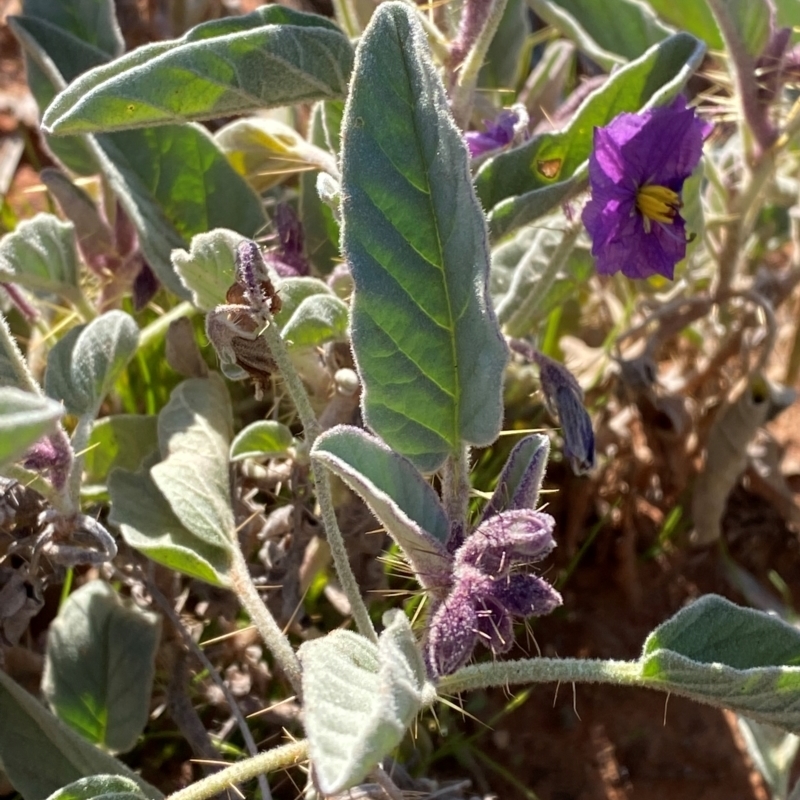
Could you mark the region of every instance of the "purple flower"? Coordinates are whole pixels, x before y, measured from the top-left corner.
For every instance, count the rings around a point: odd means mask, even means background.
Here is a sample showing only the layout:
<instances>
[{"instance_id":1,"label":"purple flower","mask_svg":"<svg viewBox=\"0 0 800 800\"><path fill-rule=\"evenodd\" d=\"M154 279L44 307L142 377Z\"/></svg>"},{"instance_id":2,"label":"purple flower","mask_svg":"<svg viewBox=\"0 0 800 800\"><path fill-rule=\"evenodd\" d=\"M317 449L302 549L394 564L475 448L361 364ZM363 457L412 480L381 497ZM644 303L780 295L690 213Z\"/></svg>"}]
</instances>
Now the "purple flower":
<instances>
[{"instance_id":1,"label":"purple flower","mask_svg":"<svg viewBox=\"0 0 800 800\"><path fill-rule=\"evenodd\" d=\"M555 546L553 535L554 520L549 515L530 509L518 509L499 513L486 519L455 551L450 590L432 616L428 632L426 657L433 676L449 675L467 662L479 641L496 655L506 652L512 647L514 618L548 614L562 603L559 593L540 577L519 570L523 565L539 561L549 554Z\"/></svg>"},{"instance_id":2,"label":"purple flower","mask_svg":"<svg viewBox=\"0 0 800 800\"><path fill-rule=\"evenodd\" d=\"M265 261L273 267L280 277L307 276L311 270L307 259L304 254L304 234L302 224L291 206L285 203L278 203L275 209L274 220L279 242L276 248L264 254Z\"/></svg>"},{"instance_id":3,"label":"purple flower","mask_svg":"<svg viewBox=\"0 0 800 800\"><path fill-rule=\"evenodd\" d=\"M527 129L528 121L528 116L524 106L516 105L511 109L506 109L500 112L494 121L488 120L484 121L485 132L469 131L464 134L470 156L473 158L511 144L515 137Z\"/></svg>"},{"instance_id":4,"label":"purple flower","mask_svg":"<svg viewBox=\"0 0 800 800\"><path fill-rule=\"evenodd\" d=\"M685 257L687 240L684 221L678 212L682 205L680 194L684 183L697 165L702 153L702 146L712 127L698 118L681 95L669 105L651 109L641 114L621 113L608 126L594 129L594 146L589 161L589 175L592 198L584 209L582 219L593 241L592 251L599 274L612 274L620 270L629 278L645 278L658 273L672 280L675 265Z\"/></svg>"}]
</instances>

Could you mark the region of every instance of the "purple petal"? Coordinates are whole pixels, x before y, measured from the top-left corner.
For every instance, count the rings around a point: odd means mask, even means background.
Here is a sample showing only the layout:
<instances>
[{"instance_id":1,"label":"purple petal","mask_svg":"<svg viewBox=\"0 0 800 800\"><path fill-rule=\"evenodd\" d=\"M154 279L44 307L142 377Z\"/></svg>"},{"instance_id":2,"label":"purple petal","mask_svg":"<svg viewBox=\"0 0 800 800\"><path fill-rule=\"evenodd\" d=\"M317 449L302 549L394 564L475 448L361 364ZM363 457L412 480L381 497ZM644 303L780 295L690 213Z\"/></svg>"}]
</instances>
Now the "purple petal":
<instances>
[{"instance_id":1,"label":"purple petal","mask_svg":"<svg viewBox=\"0 0 800 800\"><path fill-rule=\"evenodd\" d=\"M520 509L500 513L481 523L456 554L454 571L457 581L465 569L477 569L487 576L499 577L507 573L514 565L539 561L548 555L555 547L553 536L554 520L550 515L530 509Z\"/></svg>"},{"instance_id":2,"label":"purple petal","mask_svg":"<svg viewBox=\"0 0 800 800\"><path fill-rule=\"evenodd\" d=\"M467 590L463 587L456 587L439 607L431 619L427 640L428 660L435 677L450 674L465 664L471 656L478 638L479 623L477 613Z\"/></svg>"},{"instance_id":3,"label":"purple petal","mask_svg":"<svg viewBox=\"0 0 800 800\"><path fill-rule=\"evenodd\" d=\"M561 596L551 585L541 578L528 574L517 573L494 581L492 592L493 597L504 606L508 613L518 617L539 616L548 614L563 603Z\"/></svg>"}]
</instances>

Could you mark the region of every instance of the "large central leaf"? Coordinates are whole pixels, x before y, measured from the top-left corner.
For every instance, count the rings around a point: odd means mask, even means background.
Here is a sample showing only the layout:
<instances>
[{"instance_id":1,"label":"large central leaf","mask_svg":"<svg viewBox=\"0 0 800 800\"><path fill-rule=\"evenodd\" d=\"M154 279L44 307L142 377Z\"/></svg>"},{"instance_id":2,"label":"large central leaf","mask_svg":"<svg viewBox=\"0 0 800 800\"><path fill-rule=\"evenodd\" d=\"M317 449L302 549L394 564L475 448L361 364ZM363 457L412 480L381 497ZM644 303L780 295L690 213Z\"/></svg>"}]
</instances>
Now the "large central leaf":
<instances>
[{"instance_id":1,"label":"large central leaf","mask_svg":"<svg viewBox=\"0 0 800 800\"><path fill-rule=\"evenodd\" d=\"M385 3L378 8L359 45L343 131L343 249L351 267L356 287L352 313L352 341L365 389L364 408L367 423L393 448L412 460L421 470L433 470L466 443L485 445L494 440L500 427L502 374L507 352L487 297L488 254L485 221L471 186L466 148L450 114L444 90L430 60L426 39L412 9L399 3Z\"/></svg>"}]
</instances>

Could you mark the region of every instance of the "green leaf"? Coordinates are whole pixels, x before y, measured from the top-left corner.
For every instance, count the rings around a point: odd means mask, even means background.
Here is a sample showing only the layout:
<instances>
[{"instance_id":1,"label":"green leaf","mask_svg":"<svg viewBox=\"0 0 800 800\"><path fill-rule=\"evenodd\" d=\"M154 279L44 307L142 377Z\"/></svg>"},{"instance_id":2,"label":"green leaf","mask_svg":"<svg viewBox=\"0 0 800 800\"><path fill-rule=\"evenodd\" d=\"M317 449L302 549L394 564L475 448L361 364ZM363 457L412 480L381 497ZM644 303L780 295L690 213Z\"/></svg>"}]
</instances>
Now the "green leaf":
<instances>
[{"instance_id":1,"label":"green leaf","mask_svg":"<svg viewBox=\"0 0 800 800\"><path fill-rule=\"evenodd\" d=\"M124 42L116 18L113 0L23 0L24 15L43 19L79 39L96 48L112 58L120 55L124 49Z\"/></svg>"},{"instance_id":2,"label":"green leaf","mask_svg":"<svg viewBox=\"0 0 800 800\"><path fill-rule=\"evenodd\" d=\"M178 249L172 252L172 263L184 286L190 291L194 305L203 311L211 311L218 305L226 302L226 293L235 280L235 255L237 247L246 238L234 231L222 229L217 229L192 237L189 251Z\"/></svg>"},{"instance_id":3,"label":"green leaf","mask_svg":"<svg viewBox=\"0 0 800 800\"><path fill-rule=\"evenodd\" d=\"M780 727L791 732L800 732L800 630L767 613L737 606L720 596L707 595L685 608L654 630L646 640L640 661L643 684L649 687L686 696L700 702L730 709L759 721Z\"/></svg>"},{"instance_id":4,"label":"green leaf","mask_svg":"<svg viewBox=\"0 0 800 800\"><path fill-rule=\"evenodd\" d=\"M134 472L140 467L144 459L158 449L157 420L156 416L120 414L103 418L95 422L88 442L84 463L87 483L101 484L106 482L112 469L119 468Z\"/></svg>"},{"instance_id":5,"label":"green leaf","mask_svg":"<svg viewBox=\"0 0 800 800\"><path fill-rule=\"evenodd\" d=\"M509 0L495 35L491 43L483 66L479 74L478 86L484 88L512 90L516 88L522 70L527 75L530 62L530 46L526 46L526 42L532 31L526 0Z\"/></svg>"},{"instance_id":6,"label":"green leaf","mask_svg":"<svg viewBox=\"0 0 800 800\"><path fill-rule=\"evenodd\" d=\"M99 774L120 775L132 780L141 788L146 797L158 800L164 796L155 788L148 784L121 762L93 745L57 718L32 696L18 685L0 669L0 719L4 720L0 728L0 759L12 785L27 800L44 800L52 794L81 778Z\"/></svg>"},{"instance_id":7,"label":"green leaf","mask_svg":"<svg viewBox=\"0 0 800 800\"><path fill-rule=\"evenodd\" d=\"M426 38L411 9L401 3L381 3L359 44L343 130L342 179L343 248L355 282L351 327L353 347L363 382L365 421L394 449L411 459L420 469L432 472L467 443L485 445L496 439L502 416L501 384L508 353L487 298L488 256L484 218L471 186L466 147L449 111L446 94L430 58Z\"/></svg>"},{"instance_id":8,"label":"green leaf","mask_svg":"<svg viewBox=\"0 0 800 800\"><path fill-rule=\"evenodd\" d=\"M152 468L150 476L183 526L200 540L213 547L229 551L236 531L231 504L228 457L232 425L232 411L227 390L220 376L213 374L206 378L186 379L173 391L169 402L158 415L158 433L163 460Z\"/></svg>"},{"instance_id":9,"label":"green leaf","mask_svg":"<svg viewBox=\"0 0 800 800\"><path fill-rule=\"evenodd\" d=\"M772 798L789 798L789 782L793 765L800 745L800 737L740 716L737 720L737 726L746 746L748 754L772 791Z\"/></svg>"},{"instance_id":10,"label":"green leaf","mask_svg":"<svg viewBox=\"0 0 800 800\"><path fill-rule=\"evenodd\" d=\"M697 0L648 0L648 5L658 14L661 19L679 29L687 32L704 41L710 49L723 50L724 44L721 35L713 16L706 2L697 2Z\"/></svg>"},{"instance_id":11,"label":"green leaf","mask_svg":"<svg viewBox=\"0 0 800 800\"><path fill-rule=\"evenodd\" d=\"M117 775L95 775L90 777L80 779L53 793L47 800L141 800L145 797L138 784L130 779Z\"/></svg>"},{"instance_id":12,"label":"green leaf","mask_svg":"<svg viewBox=\"0 0 800 800\"><path fill-rule=\"evenodd\" d=\"M40 392L39 388L32 376L12 334L4 315L0 312L0 367L0 387L10 386L32 392Z\"/></svg>"},{"instance_id":13,"label":"green leaf","mask_svg":"<svg viewBox=\"0 0 800 800\"><path fill-rule=\"evenodd\" d=\"M568 124L560 131L536 135L522 146L490 158L483 164L476 177L476 187L484 207L490 209L489 222L492 239L496 241L552 210L586 185L586 165L592 146L594 127L606 125L621 112L635 112L647 106L663 104L677 94L699 64L705 51L703 43L688 34L679 33L654 46L638 59L618 69L596 90L586 98Z\"/></svg>"},{"instance_id":14,"label":"green leaf","mask_svg":"<svg viewBox=\"0 0 800 800\"><path fill-rule=\"evenodd\" d=\"M160 620L156 614L141 610L131 602L124 602L108 584L99 579L85 584L70 595L49 628L42 686L43 692L56 715L92 742L113 751L124 752L133 747L148 721L156 652L160 635Z\"/></svg>"},{"instance_id":15,"label":"green leaf","mask_svg":"<svg viewBox=\"0 0 800 800\"><path fill-rule=\"evenodd\" d=\"M230 460L235 461L250 458L261 458L285 456L294 443L294 438L289 427L271 419L253 423L244 428L233 440L230 449Z\"/></svg>"},{"instance_id":16,"label":"green leaf","mask_svg":"<svg viewBox=\"0 0 800 800\"><path fill-rule=\"evenodd\" d=\"M346 339L348 319L348 309L345 303L334 295L318 294L306 298L302 301L282 330L282 336L291 347L317 346L326 342Z\"/></svg>"},{"instance_id":17,"label":"green leaf","mask_svg":"<svg viewBox=\"0 0 800 800\"><path fill-rule=\"evenodd\" d=\"M116 130L184 120L198 120L246 113L265 108L344 96L353 62L352 45L336 26L321 16L305 14L269 5L237 20L203 24L176 41L146 46L86 74L58 95L44 114L43 125L49 133L68 134Z\"/></svg>"},{"instance_id":18,"label":"green leaf","mask_svg":"<svg viewBox=\"0 0 800 800\"><path fill-rule=\"evenodd\" d=\"M208 132L196 125L171 125L137 131L82 137L83 147L94 165L91 172L100 170L137 229L142 252L160 280L172 291L180 296L186 293L171 265L171 249L183 247L192 235L218 227L230 228L251 237L263 226L265 219L260 200L228 162ZM28 56L39 63L41 73L52 87L61 88L64 83L107 59L104 54L57 28L34 18L21 17L14 20L13 29Z\"/></svg>"},{"instance_id":19,"label":"green leaf","mask_svg":"<svg viewBox=\"0 0 800 800\"><path fill-rule=\"evenodd\" d=\"M303 666L303 691L305 710L305 726L309 741L309 751L319 789L326 795L340 792L357 784L402 741L408 727L422 706L430 702L432 687L426 683L425 667L408 620L401 611L390 611L384 617L385 628L376 645L359 635L349 631L339 630L302 645L298 653Z\"/></svg>"},{"instance_id":20,"label":"green leaf","mask_svg":"<svg viewBox=\"0 0 800 800\"><path fill-rule=\"evenodd\" d=\"M39 213L31 219L22 221L13 232L5 235L0 242L0 280L19 284L40 294L49 293L74 297L77 291L78 279L78 265L74 226L70 223L61 221L51 214Z\"/></svg>"},{"instance_id":21,"label":"green leaf","mask_svg":"<svg viewBox=\"0 0 800 800\"><path fill-rule=\"evenodd\" d=\"M717 24L721 31L726 30L733 30L747 52L753 59L757 58L762 52L769 40L770 34L770 13L775 4L768 0L720 0L717 5L718 12L724 15L727 24Z\"/></svg>"},{"instance_id":22,"label":"green leaf","mask_svg":"<svg viewBox=\"0 0 800 800\"><path fill-rule=\"evenodd\" d=\"M449 521L436 493L410 461L394 452L378 439L360 429L341 425L324 432L316 439L310 455L313 459L322 463L362 497L375 515L402 550L422 585L436 587L440 575L449 571L451 562L445 548L450 530Z\"/></svg>"},{"instance_id":23,"label":"green leaf","mask_svg":"<svg viewBox=\"0 0 800 800\"><path fill-rule=\"evenodd\" d=\"M49 355L45 380L45 391L50 397L63 401L69 413L77 415L89 414L94 416L104 398L135 353L138 345L139 331L135 321L127 314L117 309L106 313L89 323L72 329L54 346Z\"/></svg>"},{"instance_id":24,"label":"green leaf","mask_svg":"<svg viewBox=\"0 0 800 800\"><path fill-rule=\"evenodd\" d=\"M291 277L280 280L278 286L278 291L281 301L281 309L275 316L275 321L279 329L283 329L302 303L309 297L320 295L334 297L333 292L324 282L316 278L306 277Z\"/></svg>"},{"instance_id":25,"label":"green leaf","mask_svg":"<svg viewBox=\"0 0 800 800\"><path fill-rule=\"evenodd\" d=\"M229 582L227 576L230 565L230 549L226 546L214 546L202 540L184 527L145 469L135 473L115 468L108 480L108 487L111 498L110 521L119 527L127 544L162 565L213 585L227 587Z\"/></svg>"},{"instance_id":26,"label":"green leaf","mask_svg":"<svg viewBox=\"0 0 800 800\"><path fill-rule=\"evenodd\" d=\"M263 192L299 173L304 174L311 169L321 169L334 173L337 168L334 158L326 151L308 142L293 128L278 120L267 117L251 117L234 121L220 129L215 135L215 140L237 172L258 192Z\"/></svg>"},{"instance_id":27,"label":"green leaf","mask_svg":"<svg viewBox=\"0 0 800 800\"><path fill-rule=\"evenodd\" d=\"M56 429L58 420L63 416L64 410L61 404L42 396L13 387L7 386L0 388L0 465L12 462L22 456L27 449L47 434Z\"/></svg>"},{"instance_id":28,"label":"green leaf","mask_svg":"<svg viewBox=\"0 0 800 800\"><path fill-rule=\"evenodd\" d=\"M663 25L646 5L635 0L608 0L601 4L588 0L529 0L529 4L540 17L572 40L591 58L607 70L638 57L650 47L667 38L673 31Z\"/></svg>"},{"instance_id":29,"label":"green leaf","mask_svg":"<svg viewBox=\"0 0 800 800\"><path fill-rule=\"evenodd\" d=\"M316 186L318 171L305 171L300 175L299 182L300 192L299 209L304 231L306 253L321 275L330 274L339 258L339 226L330 207L320 199ZM338 158L340 140L340 128L344 105L334 100L314 105L309 126L309 138L311 143L318 147L327 147Z\"/></svg>"}]
</instances>

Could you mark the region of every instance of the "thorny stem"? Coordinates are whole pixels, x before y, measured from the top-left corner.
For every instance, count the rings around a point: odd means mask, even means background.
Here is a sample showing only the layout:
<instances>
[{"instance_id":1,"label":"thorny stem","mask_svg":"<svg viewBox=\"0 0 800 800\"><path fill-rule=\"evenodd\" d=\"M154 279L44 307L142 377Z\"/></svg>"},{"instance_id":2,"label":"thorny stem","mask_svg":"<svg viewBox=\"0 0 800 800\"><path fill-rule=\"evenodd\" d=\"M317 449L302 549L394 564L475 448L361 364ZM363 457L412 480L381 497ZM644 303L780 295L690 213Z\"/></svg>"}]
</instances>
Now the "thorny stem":
<instances>
[{"instance_id":1,"label":"thorny stem","mask_svg":"<svg viewBox=\"0 0 800 800\"><path fill-rule=\"evenodd\" d=\"M168 796L167 800L207 800L237 784L242 783L260 775L297 765L307 758L308 743L305 739L284 745L235 763L230 766L204 778Z\"/></svg>"},{"instance_id":2,"label":"thorny stem","mask_svg":"<svg viewBox=\"0 0 800 800\"><path fill-rule=\"evenodd\" d=\"M262 600L251 578L248 566L237 541L232 542L232 557L230 571L230 576L233 589L258 630L263 640L291 683L295 692L300 696L302 670L296 654L289 641Z\"/></svg>"},{"instance_id":3,"label":"thorny stem","mask_svg":"<svg viewBox=\"0 0 800 800\"><path fill-rule=\"evenodd\" d=\"M463 128L468 123L472 109L474 92L479 72L484 63L487 52L499 26L507 4L507 0L483 0L487 2L492 2L492 6L481 31L461 65L451 99L451 109L456 122Z\"/></svg>"},{"instance_id":4,"label":"thorny stem","mask_svg":"<svg viewBox=\"0 0 800 800\"><path fill-rule=\"evenodd\" d=\"M506 686L523 683L563 682L603 683L616 685L645 686L650 684L641 676L641 665L637 662L609 660L562 658L533 658L510 661L478 664L462 668L453 674L442 678L437 687L438 695L454 694L497 686Z\"/></svg>"},{"instance_id":5,"label":"thorny stem","mask_svg":"<svg viewBox=\"0 0 800 800\"><path fill-rule=\"evenodd\" d=\"M342 534L337 521L327 472L324 467L312 463L312 474L323 523L339 580L349 602L357 628L362 635L376 643L377 637L350 564ZM305 442L308 452L320 432L320 426L302 382L293 366L287 348L274 321L271 317L263 332L264 339L283 379L303 425Z\"/></svg>"},{"instance_id":6,"label":"thorny stem","mask_svg":"<svg viewBox=\"0 0 800 800\"><path fill-rule=\"evenodd\" d=\"M235 698L227 685L203 650L198 645L184 625L170 602L152 581L144 578L147 590L162 610L169 618L173 626L180 634L188 648L200 662L215 684L222 692L225 697L232 715L236 721L247 749L251 756L258 755L258 749L246 720ZM263 800L271 800L271 794L268 781L264 774L259 774L258 779L259 787Z\"/></svg>"}]
</instances>

